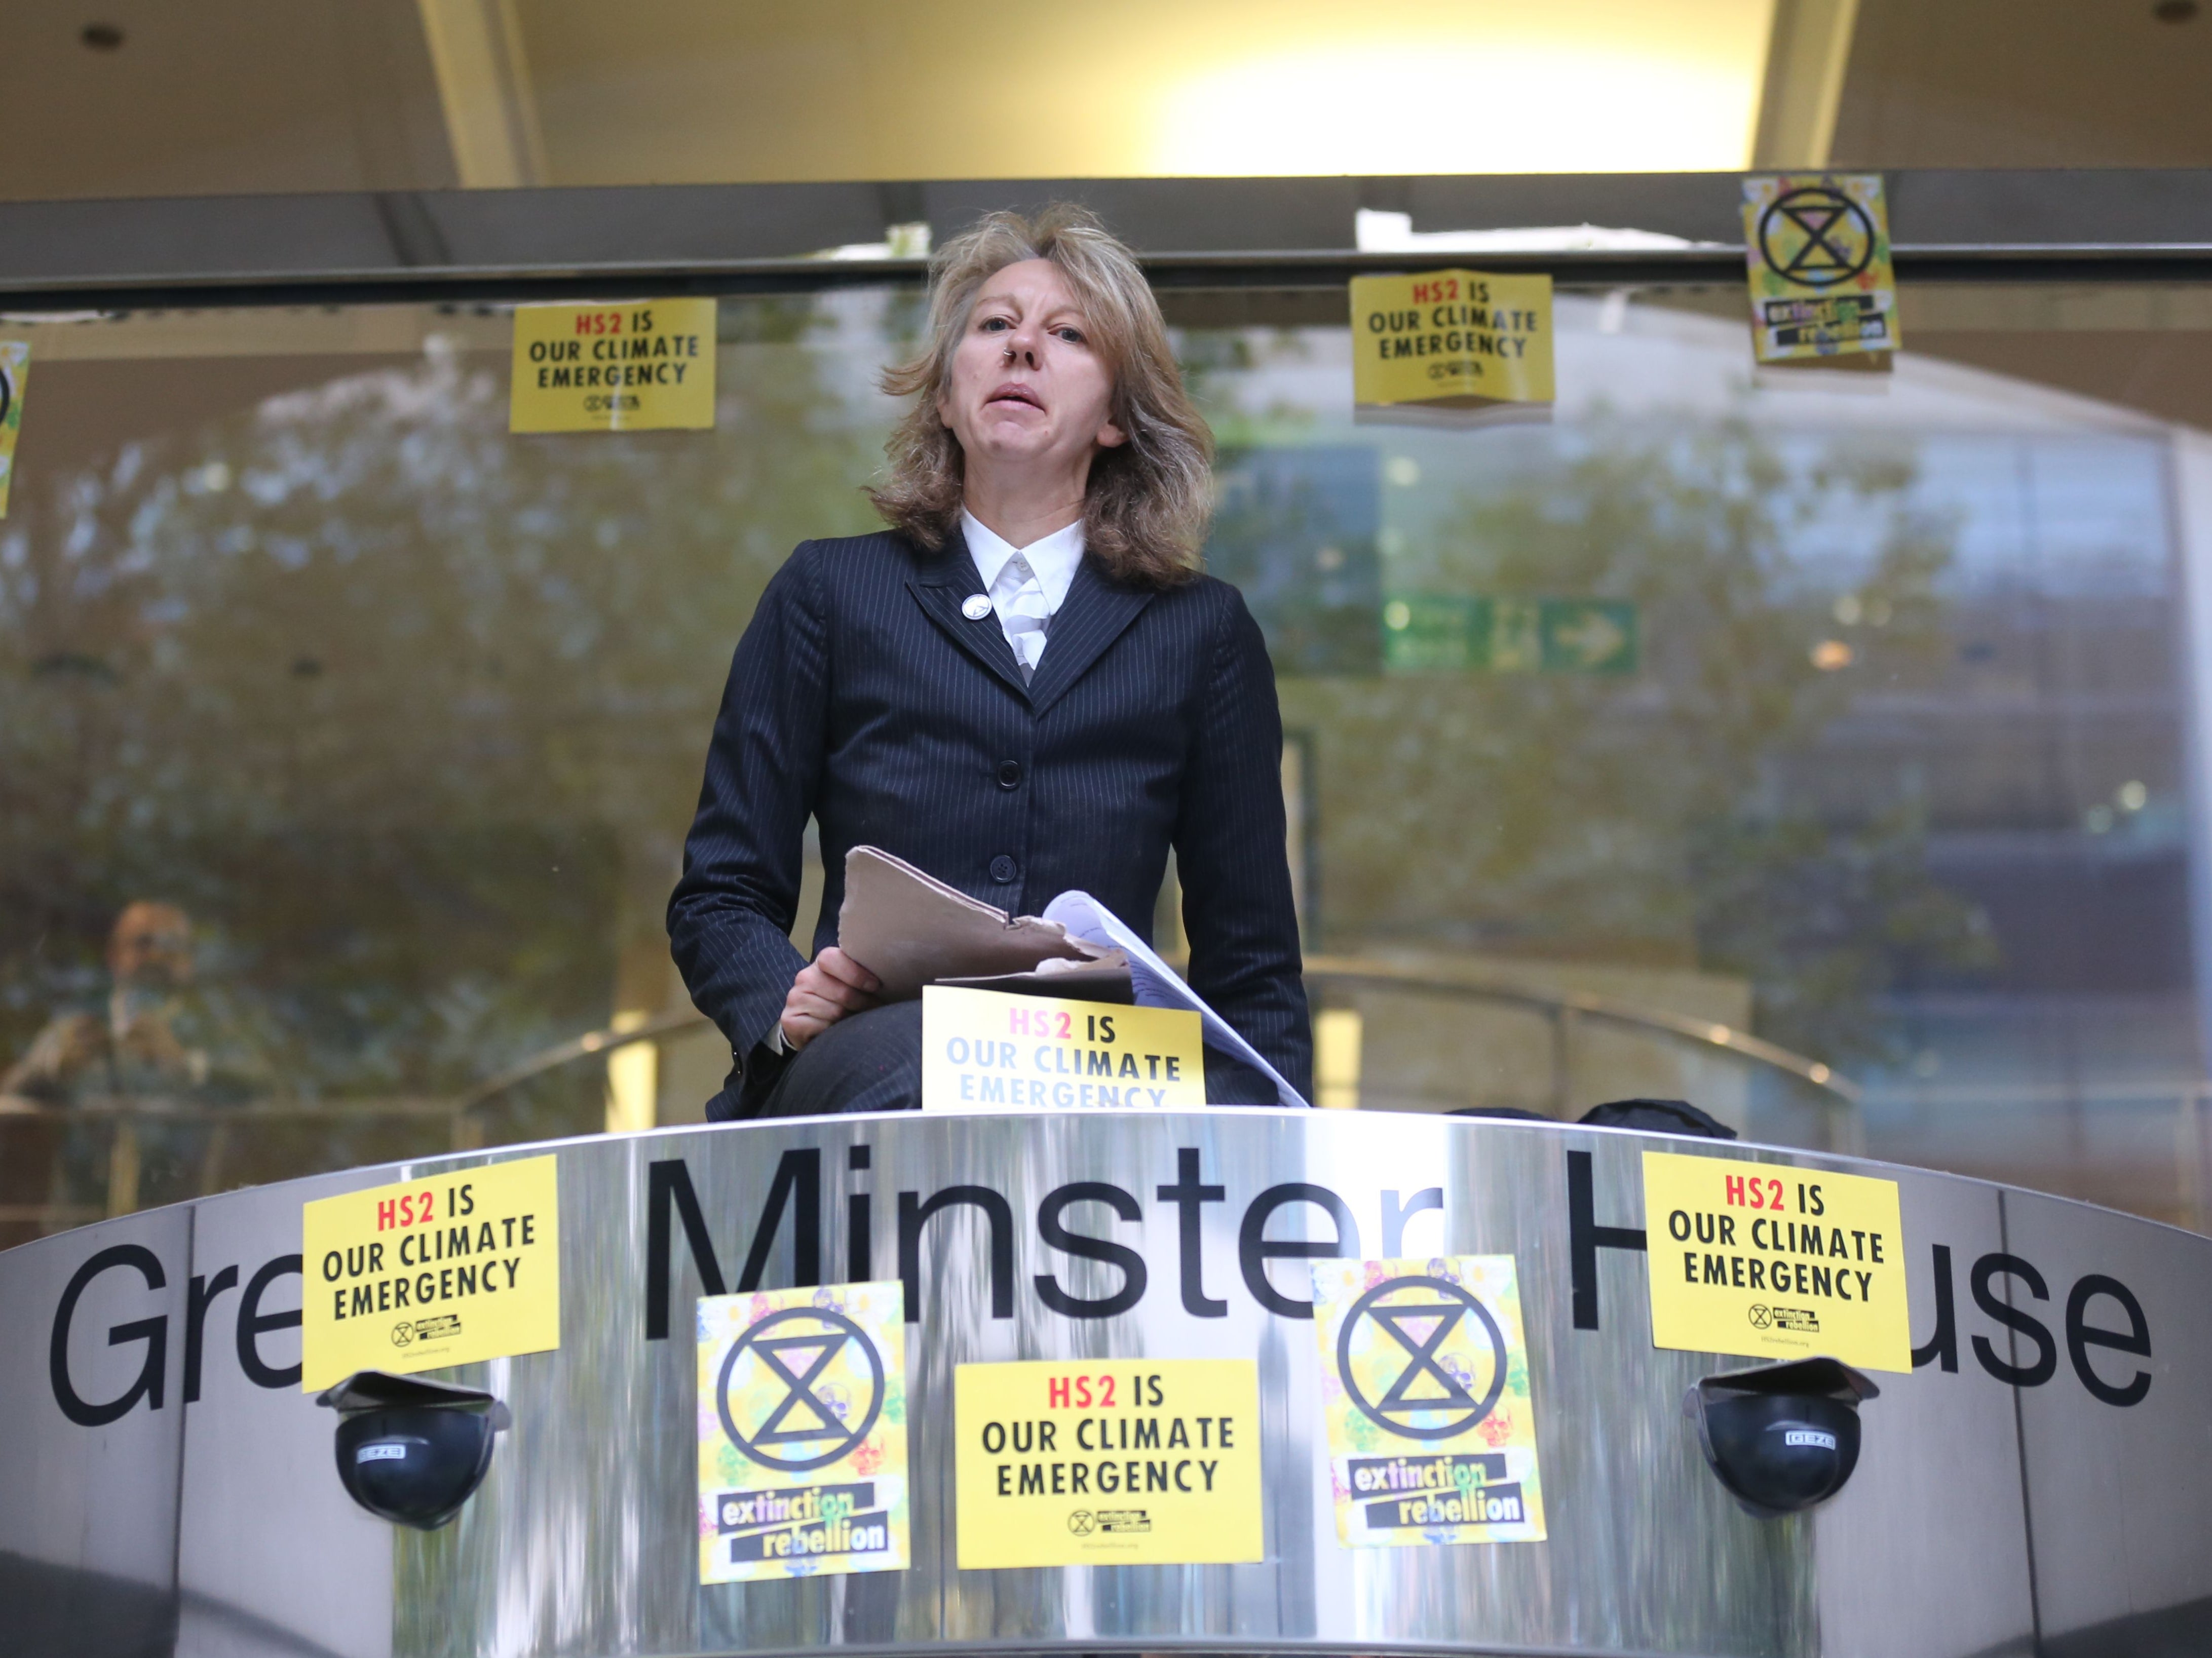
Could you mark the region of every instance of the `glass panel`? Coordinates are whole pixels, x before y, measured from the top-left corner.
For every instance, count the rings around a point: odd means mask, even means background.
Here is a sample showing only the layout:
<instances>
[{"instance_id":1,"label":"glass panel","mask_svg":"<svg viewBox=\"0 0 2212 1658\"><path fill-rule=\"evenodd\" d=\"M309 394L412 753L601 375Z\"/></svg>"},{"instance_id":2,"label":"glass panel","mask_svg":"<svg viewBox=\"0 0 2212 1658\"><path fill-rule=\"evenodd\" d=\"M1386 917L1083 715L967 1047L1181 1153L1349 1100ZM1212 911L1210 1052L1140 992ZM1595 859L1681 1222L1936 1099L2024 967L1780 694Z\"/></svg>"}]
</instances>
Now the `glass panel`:
<instances>
[{"instance_id":1,"label":"glass panel","mask_svg":"<svg viewBox=\"0 0 2212 1658\"><path fill-rule=\"evenodd\" d=\"M728 654L765 580L799 538L866 526L857 489L882 439L869 371L899 301L880 295L726 306L714 433L515 438L507 433L506 318L413 308L151 318L39 330L15 500L0 539L0 1052L13 1066L0 1092L64 1111L8 1123L1 1202L20 1228L170 1200L200 1189L470 1144L597 1130L605 1120L608 1065L562 1067L459 1113L474 1085L564 1042L681 1004L660 924ZM643 1048L613 1066L649 1121L660 1069L695 1119L728 1060L697 1041L659 1067ZM144 932L173 940L118 960L117 939Z\"/></svg>"},{"instance_id":2,"label":"glass panel","mask_svg":"<svg viewBox=\"0 0 2212 1658\"><path fill-rule=\"evenodd\" d=\"M1308 934L1325 968L1346 956L1527 993L1577 991L1757 1035L1839 1072L1865 1092L1856 1114L1776 1066L1734 1065L1638 1029L1489 1001L1478 1015L1369 987L1332 998L1363 1015L1363 1102L1417 1109L1504 1104L1549 1112L1626 1093L1684 1096L1759 1137L1863 1145L1875 1154L2015 1179L2168 1217L2201 1220L2195 1135L2203 1071L2190 923L2189 680L2168 428L2136 410L2034 386L2026 375L2118 391L2154 380L2161 356L2194 347L2197 300L1939 292L1905 338L2014 367L2014 376L1910 355L1888 379L1832 370L1753 373L1736 290L1562 297L1557 419L1493 431L1358 425L1346 404L1349 341L1334 326L1237 331L1208 351L1224 483L1216 567L1242 582L1270 628L1310 809ZM2095 356L2065 331L2075 319L2106 331ZM1380 638L1354 623L1380 602Z\"/></svg>"},{"instance_id":3,"label":"glass panel","mask_svg":"<svg viewBox=\"0 0 2212 1658\"><path fill-rule=\"evenodd\" d=\"M1242 586L1271 639L1288 730L1284 791L1320 1021L1322 1097L1373 1108L1513 1108L1570 1117L1601 1099L1682 1097L1756 1136L1990 1174L2201 1225L2208 1218L2193 890L2203 820L2191 804L2194 681L2185 614L2192 380L2212 310L2200 294L2003 289L1911 299L1897 375L1753 374L1736 291L1561 295L1559 410L1548 423L1472 428L1355 422L1340 295L1255 292L1175 295L1178 342L1222 443L1212 568ZM39 327L15 499L0 532L0 1242L210 1188L462 1145L696 1119L728 1064L669 968L661 920L728 654L766 578L799 539L869 528L865 482L892 414L872 375L912 337L915 295L868 290L723 301L715 430L611 437L507 435L503 313L424 307L152 315ZM1177 946L1172 890L1156 931Z\"/></svg>"}]
</instances>

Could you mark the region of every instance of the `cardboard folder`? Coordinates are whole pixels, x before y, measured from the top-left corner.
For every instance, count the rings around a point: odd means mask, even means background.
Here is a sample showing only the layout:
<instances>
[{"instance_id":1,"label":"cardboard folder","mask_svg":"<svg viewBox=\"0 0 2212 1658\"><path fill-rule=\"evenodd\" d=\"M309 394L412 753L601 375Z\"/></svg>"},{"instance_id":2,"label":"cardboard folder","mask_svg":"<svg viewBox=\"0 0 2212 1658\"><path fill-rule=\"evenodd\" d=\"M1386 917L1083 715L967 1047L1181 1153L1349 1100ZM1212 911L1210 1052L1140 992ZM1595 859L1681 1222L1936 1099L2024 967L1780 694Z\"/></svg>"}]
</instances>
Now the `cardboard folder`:
<instances>
[{"instance_id":1,"label":"cardboard folder","mask_svg":"<svg viewBox=\"0 0 2212 1658\"><path fill-rule=\"evenodd\" d=\"M845 891L839 921L839 944L847 955L878 975L885 1000L915 999L927 984L945 984L1127 1004L1132 999L1129 963L1123 951L1072 938L1064 924L1036 917L1018 917L969 896L880 849L860 845L847 853Z\"/></svg>"},{"instance_id":2,"label":"cardboard folder","mask_svg":"<svg viewBox=\"0 0 2212 1658\"><path fill-rule=\"evenodd\" d=\"M913 999L930 983L1182 1009L1199 1015L1206 1043L1267 1078L1282 1106L1304 1108L1309 1103L1266 1058L1197 995L1147 943L1097 900L1079 890L1062 893L1048 906L1045 917L1018 917L967 896L878 847L860 846L848 852L845 895L840 914L840 948L879 978L887 1000Z\"/></svg>"}]
</instances>

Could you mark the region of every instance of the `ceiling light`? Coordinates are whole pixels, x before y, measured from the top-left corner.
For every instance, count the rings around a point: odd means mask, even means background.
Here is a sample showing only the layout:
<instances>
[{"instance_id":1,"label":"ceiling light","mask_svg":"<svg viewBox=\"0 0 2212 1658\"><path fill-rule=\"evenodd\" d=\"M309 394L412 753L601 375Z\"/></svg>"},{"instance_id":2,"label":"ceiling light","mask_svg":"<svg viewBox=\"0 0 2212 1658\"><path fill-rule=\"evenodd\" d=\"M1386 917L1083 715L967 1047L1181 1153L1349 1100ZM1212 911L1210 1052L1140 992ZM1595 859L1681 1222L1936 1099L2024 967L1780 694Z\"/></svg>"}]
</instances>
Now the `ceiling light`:
<instances>
[{"instance_id":1,"label":"ceiling light","mask_svg":"<svg viewBox=\"0 0 2212 1658\"><path fill-rule=\"evenodd\" d=\"M1156 137L1146 170L1171 176L1735 171L1747 166L1764 67L1764 29L1725 27L1676 33L1671 51L1659 50L1624 7L1612 40L1544 25L1536 13L1520 33L1501 36L1495 23L1465 24L1424 39L1419 51L1373 39L1366 25L1310 32L1299 44L1215 60L1163 88L1150 125ZM1612 237L1631 233L1569 227L1540 234Z\"/></svg>"}]
</instances>

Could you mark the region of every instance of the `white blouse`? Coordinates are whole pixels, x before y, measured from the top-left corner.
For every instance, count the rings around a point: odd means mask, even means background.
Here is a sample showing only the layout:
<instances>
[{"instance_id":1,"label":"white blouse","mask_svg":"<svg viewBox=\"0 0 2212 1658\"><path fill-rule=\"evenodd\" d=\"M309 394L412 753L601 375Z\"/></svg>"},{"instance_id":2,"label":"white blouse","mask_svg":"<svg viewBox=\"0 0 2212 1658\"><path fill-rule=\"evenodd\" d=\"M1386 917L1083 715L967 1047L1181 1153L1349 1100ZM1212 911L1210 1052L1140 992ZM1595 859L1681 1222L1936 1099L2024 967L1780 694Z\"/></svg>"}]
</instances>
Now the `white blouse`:
<instances>
[{"instance_id":1,"label":"white blouse","mask_svg":"<svg viewBox=\"0 0 2212 1658\"><path fill-rule=\"evenodd\" d=\"M1045 648L1052 616L1065 601L1085 549L1082 519L1018 550L963 507L960 524L973 561L1026 682L1031 677Z\"/></svg>"}]
</instances>

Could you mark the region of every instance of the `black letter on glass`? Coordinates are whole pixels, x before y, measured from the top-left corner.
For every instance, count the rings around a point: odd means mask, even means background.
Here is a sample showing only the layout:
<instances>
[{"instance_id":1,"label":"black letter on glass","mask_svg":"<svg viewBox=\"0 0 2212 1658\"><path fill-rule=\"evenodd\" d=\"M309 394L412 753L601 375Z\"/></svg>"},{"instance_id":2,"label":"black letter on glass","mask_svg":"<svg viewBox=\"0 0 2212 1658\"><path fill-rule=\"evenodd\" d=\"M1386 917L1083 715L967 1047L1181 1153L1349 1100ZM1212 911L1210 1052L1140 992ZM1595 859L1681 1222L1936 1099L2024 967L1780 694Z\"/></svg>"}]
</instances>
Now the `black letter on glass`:
<instances>
[{"instance_id":1,"label":"black letter on glass","mask_svg":"<svg viewBox=\"0 0 2212 1658\"><path fill-rule=\"evenodd\" d=\"M258 1270L243 1291L236 1327L236 1351L241 1370L255 1385L270 1389L297 1386L301 1379L301 1366L272 1367L262 1362L258 1351L258 1338L265 1332L301 1327L302 1313L298 1309L264 1315L258 1311L261 1297L277 1277L302 1274L302 1256L294 1254L273 1258Z\"/></svg>"},{"instance_id":2,"label":"black letter on glass","mask_svg":"<svg viewBox=\"0 0 2212 1658\"><path fill-rule=\"evenodd\" d=\"M1591 1153L1571 1150L1566 1153L1570 1231L1571 1296L1573 1328L1595 1331L1600 1326L1596 1253L1601 1248L1644 1252L1647 1240L1644 1230L1595 1224L1594 1215L1594 1185Z\"/></svg>"},{"instance_id":3,"label":"black letter on glass","mask_svg":"<svg viewBox=\"0 0 2212 1658\"><path fill-rule=\"evenodd\" d=\"M818 1149L802 1148L786 1151L780 1159L758 1229L738 1279L738 1292L748 1293L759 1288L772 1242L793 1193L796 1191L793 1226L793 1284L814 1287L821 1283L820 1257L821 1163Z\"/></svg>"},{"instance_id":4,"label":"black letter on glass","mask_svg":"<svg viewBox=\"0 0 2212 1658\"><path fill-rule=\"evenodd\" d=\"M2024 1368L1999 1358L1991 1344L1982 1335L1974 1336L1972 1345L1977 1358L1994 1378L2016 1387L2033 1387L2045 1384L2056 1372L2056 1345L2048 1331L2031 1315L2008 1304L1991 1291L1991 1279L2000 1272L2015 1276L2026 1284L2031 1296L2037 1300L2047 1299L2047 1288L2040 1272L2025 1259L1996 1252L1978 1259L1969 1278L1975 1303L1991 1319L2027 1337L2034 1344L2039 1355L2033 1363Z\"/></svg>"},{"instance_id":5,"label":"black letter on glass","mask_svg":"<svg viewBox=\"0 0 2212 1658\"><path fill-rule=\"evenodd\" d=\"M653 1162L648 1169L646 1311L646 1339L653 1341L668 1338L671 1288L671 1207L679 1215L704 1296L726 1294L726 1285L687 1168L681 1158Z\"/></svg>"},{"instance_id":6,"label":"black letter on glass","mask_svg":"<svg viewBox=\"0 0 2212 1658\"><path fill-rule=\"evenodd\" d=\"M1139 1204L1133 1195L1115 1185L1092 1181L1063 1185L1046 1195L1037 1211L1037 1230L1047 1246L1081 1258L1105 1262L1118 1267L1124 1276L1124 1285L1112 1296L1085 1299L1066 1294L1053 1274L1038 1274L1034 1280L1039 1298L1050 1309L1072 1318L1103 1318L1115 1316L1135 1307L1146 1291L1148 1274L1142 1255L1128 1246L1070 1231L1060 1220L1065 1209L1076 1203L1091 1201L1107 1204L1123 1222L1136 1222L1142 1217Z\"/></svg>"},{"instance_id":7,"label":"black letter on glass","mask_svg":"<svg viewBox=\"0 0 2212 1658\"><path fill-rule=\"evenodd\" d=\"M1957 1343L1950 1248L1940 1244L1932 1247L1934 1287L1936 1312L1936 1328L1928 1344L1911 1351L1912 1365L1917 1369L1940 1358L1942 1370L1948 1374L1957 1372Z\"/></svg>"},{"instance_id":8,"label":"black letter on glass","mask_svg":"<svg viewBox=\"0 0 2212 1658\"><path fill-rule=\"evenodd\" d=\"M1280 1316L1306 1319L1313 1317L1312 1303L1281 1296L1267 1276L1266 1264L1273 1258L1358 1258L1359 1254L1358 1226L1347 1205L1328 1187L1294 1181L1267 1188L1255 1199L1244 1215L1239 1235L1239 1263L1249 1290L1262 1306ZM1265 1225L1276 1209L1294 1202L1308 1203L1328 1210L1335 1224L1338 1237L1328 1242L1266 1240Z\"/></svg>"},{"instance_id":9,"label":"black letter on glass","mask_svg":"<svg viewBox=\"0 0 2212 1658\"><path fill-rule=\"evenodd\" d=\"M2078 1281L2070 1292L2066 1309L2066 1331L2069 1352L2074 1366L2086 1389L2100 1401L2120 1408L2136 1406L2148 1394L2152 1378L2148 1371L2139 1371L2125 1384L2112 1387L2096 1376L2089 1363L2088 1346L2105 1346L2145 1358L2152 1355L2147 1322L2139 1302L2123 1283L2108 1276L2089 1273ZM2088 1301L2100 1295L2116 1300L2128 1317L2129 1327L2125 1332L2114 1332L2085 1324Z\"/></svg>"},{"instance_id":10,"label":"black letter on glass","mask_svg":"<svg viewBox=\"0 0 2212 1658\"><path fill-rule=\"evenodd\" d=\"M202 1365L204 1317L216 1297L238 1284L238 1269L234 1265L223 1267L211 1279L196 1274L189 1282L185 1337L182 1400L189 1405L201 1397Z\"/></svg>"},{"instance_id":11,"label":"black letter on glass","mask_svg":"<svg viewBox=\"0 0 2212 1658\"><path fill-rule=\"evenodd\" d=\"M1225 1198L1225 1187L1200 1183L1200 1151L1194 1148L1180 1148L1177 1152L1178 1176L1176 1184L1158 1187L1156 1195L1159 1200L1174 1204L1179 1208L1179 1255L1182 1303L1186 1312L1196 1317L1218 1318L1227 1316L1227 1302L1208 1297L1203 1286L1201 1205Z\"/></svg>"},{"instance_id":12,"label":"black letter on glass","mask_svg":"<svg viewBox=\"0 0 2212 1658\"><path fill-rule=\"evenodd\" d=\"M905 1190L898 1193L898 1271L904 1285L904 1316L907 1322L918 1322L921 1317L920 1251L921 1227L934 1213L961 1204L982 1209L988 1218L990 1233L991 1315L995 1320L1012 1317L1012 1218L1009 1203L1002 1194L984 1186L962 1185L944 1188L922 1203L918 1193Z\"/></svg>"},{"instance_id":13,"label":"black letter on glass","mask_svg":"<svg viewBox=\"0 0 2212 1658\"><path fill-rule=\"evenodd\" d=\"M861 1190L847 1194L848 1239L847 1282L866 1282L872 1279L872 1229L870 1194ZM870 1146L857 1145L848 1147L848 1163L850 1171L865 1171L871 1166Z\"/></svg>"},{"instance_id":14,"label":"black letter on glass","mask_svg":"<svg viewBox=\"0 0 2212 1658\"><path fill-rule=\"evenodd\" d=\"M151 1291L166 1288L166 1274L158 1258L144 1246L124 1243L99 1252L84 1262L67 1284L57 1309L50 1341L50 1381L57 1403L70 1421L86 1427L101 1427L126 1415L142 1398L148 1399L153 1410L162 1408L166 1354L167 1316L161 1315L112 1327L108 1338L110 1346L139 1339L147 1342L146 1356L137 1380L123 1395L106 1404L90 1404L76 1393L68 1371L68 1346L72 1321L80 1297L94 1278L109 1269L128 1267L137 1271Z\"/></svg>"},{"instance_id":15,"label":"black letter on glass","mask_svg":"<svg viewBox=\"0 0 2212 1658\"><path fill-rule=\"evenodd\" d=\"M1443 1212L1444 1206L1441 1187L1432 1187L1415 1192L1411 1199L1401 1206L1397 1189L1386 1189L1382 1193L1382 1259L1397 1259L1402 1254L1404 1229L1412 1217L1425 1211Z\"/></svg>"}]
</instances>

